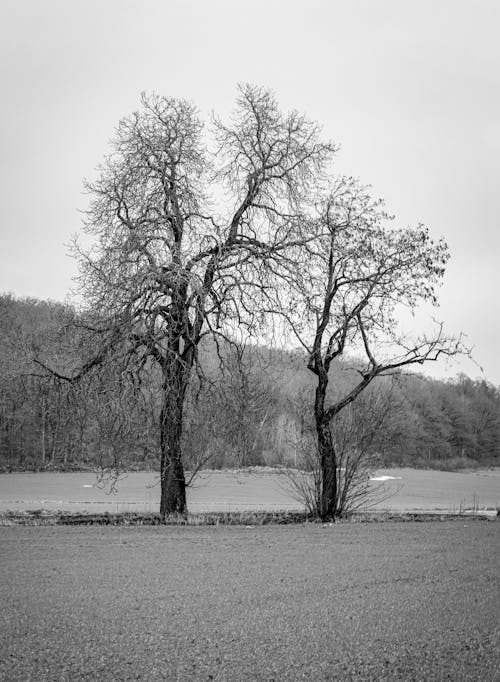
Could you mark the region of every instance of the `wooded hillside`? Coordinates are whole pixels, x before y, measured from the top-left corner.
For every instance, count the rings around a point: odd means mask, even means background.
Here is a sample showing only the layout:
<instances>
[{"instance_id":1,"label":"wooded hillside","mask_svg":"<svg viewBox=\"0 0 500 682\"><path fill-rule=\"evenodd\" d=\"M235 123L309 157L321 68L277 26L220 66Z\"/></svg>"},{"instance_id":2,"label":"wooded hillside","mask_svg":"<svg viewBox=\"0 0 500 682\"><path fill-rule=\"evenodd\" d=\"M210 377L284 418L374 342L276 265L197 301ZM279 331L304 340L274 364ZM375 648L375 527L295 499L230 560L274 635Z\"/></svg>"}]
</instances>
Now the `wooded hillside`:
<instances>
[{"instance_id":1,"label":"wooded hillside","mask_svg":"<svg viewBox=\"0 0 500 682\"><path fill-rule=\"evenodd\" d=\"M85 329L78 328L78 316L71 307L52 302L16 298L7 294L0 296L0 471L116 467L120 469L157 469L159 446L158 421L161 377L155 377L153 367L144 367L141 373L108 362L76 382L61 381L46 374L32 359L35 353L60 367L84 364L93 349L89 348ZM183 444L187 469L202 465L210 468L267 465L306 466L313 425L311 410L313 383L302 352L253 347L241 348L205 344L200 351L200 366L190 385L186 414ZM500 389L484 380L473 380L463 375L445 382L410 373L377 379L347 415L351 429L364 430L368 421L376 426L369 434L371 452L378 455L382 466L391 465L451 469L481 465L500 465ZM336 390L354 380L356 361L338 363L334 368Z\"/></svg>"}]
</instances>

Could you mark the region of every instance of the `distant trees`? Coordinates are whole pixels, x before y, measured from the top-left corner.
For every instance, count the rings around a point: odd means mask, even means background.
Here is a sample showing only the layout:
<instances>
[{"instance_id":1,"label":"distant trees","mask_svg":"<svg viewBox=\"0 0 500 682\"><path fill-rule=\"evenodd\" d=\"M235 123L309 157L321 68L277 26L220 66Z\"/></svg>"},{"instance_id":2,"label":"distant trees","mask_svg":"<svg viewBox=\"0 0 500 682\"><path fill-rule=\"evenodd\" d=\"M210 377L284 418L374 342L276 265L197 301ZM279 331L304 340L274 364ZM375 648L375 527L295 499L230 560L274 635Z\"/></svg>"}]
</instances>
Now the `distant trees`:
<instances>
[{"instance_id":1,"label":"distant trees","mask_svg":"<svg viewBox=\"0 0 500 682\"><path fill-rule=\"evenodd\" d=\"M75 326L75 310L58 303L37 301L32 299L18 301L5 294L0 299L0 401L1 406L0 429L0 452L2 467L11 468L43 469L54 467L69 467L96 466L96 442L91 436L91 431L96 432L95 426L90 426L93 414L103 414L104 394L98 393L95 376L77 384L61 380L32 361L33 351L58 367L72 366L78 360L84 363L86 355L94 349L82 350ZM109 373L101 375L101 380L108 383L108 396L114 383Z\"/></svg>"},{"instance_id":2,"label":"distant trees","mask_svg":"<svg viewBox=\"0 0 500 682\"><path fill-rule=\"evenodd\" d=\"M31 468L35 461L42 469L55 459L64 436L58 428L63 398L58 381L51 378L41 384L37 377L32 376L28 348L35 340L41 344L49 336L52 329L60 324L66 312L63 305L52 303L40 303L33 301L17 301L8 295L2 295L0 301L0 451L4 465ZM33 450L36 446L36 457L33 457Z\"/></svg>"},{"instance_id":3,"label":"distant trees","mask_svg":"<svg viewBox=\"0 0 500 682\"><path fill-rule=\"evenodd\" d=\"M397 407L390 416L385 426L383 439L378 441L377 446L385 462L397 465L456 469L480 463L491 465L500 464L500 389L484 380L474 380L462 375L451 381L444 382L411 375L398 377L395 389Z\"/></svg>"},{"instance_id":4,"label":"distant trees","mask_svg":"<svg viewBox=\"0 0 500 682\"><path fill-rule=\"evenodd\" d=\"M132 374L119 377L110 366L74 384L59 381L29 363L24 349L29 339L36 338L39 344L56 344L56 330L75 314L59 304L0 297L0 470L26 470L95 468L110 471L158 468L159 414L161 407L161 379L152 367L152 374L137 385ZM195 374L187 393L182 447L185 467L191 472L199 466L228 467L259 465L284 465L310 473L295 475L315 495L321 488L321 475L315 442L314 416L309 408L314 398L314 385L305 366L303 353L248 347L241 362L227 357L225 371L221 373L216 348L206 344L200 349L205 376L200 384ZM356 475L345 478L354 493L365 487L369 473L375 466L411 466L456 469L471 466L500 465L500 390L485 381L474 381L464 376L448 383L410 374L382 379L344 410L331 426L341 475L362 456ZM356 373L353 362L332 362L328 393L333 399L350 386ZM352 507L360 499L354 494L347 500ZM60 341L53 349L61 352Z\"/></svg>"},{"instance_id":5,"label":"distant trees","mask_svg":"<svg viewBox=\"0 0 500 682\"><path fill-rule=\"evenodd\" d=\"M76 315L62 305L33 300L19 300L0 294L0 470L102 468L106 470L158 469L159 415L161 407L161 383L159 373L154 371L138 385L133 374L119 376L110 367L74 384L58 381L30 363L26 352L27 334L62 353L57 330ZM317 466L314 417L310 406L314 400L314 377L305 366L305 353L248 346L241 361L228 357L222 372L215 346L204 343L200 351L205 378L200 383L195 373L186 398L183 452L185 467L192 472L199 465L217 468L259 465L280 465L309 470ZM334 436L344 442L347 431L351 444L357 442L352 429L358 423L369 465L453 469L474 466L500 465L500 389L485 381L459 376L453 381L440 381L415 374L401 374L394 378L386 377L371 385L365 397L354 402L339 422L333 424ZM352 385L357 374L354 361L332 363L328 393L333 399ZM388 403L391 409L381 409L382 427L374 429L373 439L366 439L374 420L367 420L364 414ZM47 325L52 326L54 333L47 334ZM251 401L245 414L245 401Z\"/></svg>"}]
</instances>

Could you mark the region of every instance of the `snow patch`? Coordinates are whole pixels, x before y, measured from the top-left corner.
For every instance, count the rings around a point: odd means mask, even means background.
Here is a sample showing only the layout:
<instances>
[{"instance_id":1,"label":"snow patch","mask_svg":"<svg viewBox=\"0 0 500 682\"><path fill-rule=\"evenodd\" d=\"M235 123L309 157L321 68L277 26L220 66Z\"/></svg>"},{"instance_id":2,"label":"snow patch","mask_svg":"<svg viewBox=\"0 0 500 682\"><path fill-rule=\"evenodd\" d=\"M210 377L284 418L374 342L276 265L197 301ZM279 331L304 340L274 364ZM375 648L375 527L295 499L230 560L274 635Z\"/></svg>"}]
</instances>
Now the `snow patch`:
<instances>
[{"instance_id":1,"label":"snow patch","mask_svg":"<svg viewBox=\"0 0 500 682\"><path fill-rule=\"evenodd\" d=\"M396 476L398 477L387 475L380 475L382 476L378 476L370 478L370 481L379 481L396 480L400 480L403 478L399 476Z\"/></svg>"}]
</instances>

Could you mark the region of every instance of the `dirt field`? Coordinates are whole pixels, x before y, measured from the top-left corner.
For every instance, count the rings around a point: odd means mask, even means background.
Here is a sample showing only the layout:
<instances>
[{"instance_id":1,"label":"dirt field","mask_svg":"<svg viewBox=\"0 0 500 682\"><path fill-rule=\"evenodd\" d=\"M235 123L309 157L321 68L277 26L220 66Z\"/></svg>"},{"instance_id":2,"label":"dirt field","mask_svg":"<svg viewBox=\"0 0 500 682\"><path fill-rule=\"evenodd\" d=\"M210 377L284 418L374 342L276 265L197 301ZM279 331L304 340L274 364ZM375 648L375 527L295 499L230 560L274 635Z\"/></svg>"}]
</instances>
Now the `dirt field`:
<instances>
[{"instance_id":1,"label":"dirt field","mask_svg":"<svg viewBox=\"0 0 500 682\"><path fill-rule=\"evenodd\" d=\"M91 473L0 474L0 510L48 509L70 511L114 512L127 511L157 511L159 507L159 495L158 476L151 473L131 473L118 482L116 495L96 486L96 475ZM393 477L384 484L391 497L377 507L399 511L422 510L441 510L449 512L474 507L495 509L500 506L500 469L469 473L454 473L405 469L379 471L379 474ZM301 504L287 491L285 477L267 470L251 473L247 471L202 473L193 487L188 490L188 505L192 512L251 510L301 509Z\"/></svg>"},{"instance_id":2,"label":"dirt field","mask_svg":"<svg viewBox=\"0 0 500 682\"><path fill-rule=\"evenodd\" d=\"M488 682L500 679L500 522L458 520L453 522L316 525L248 528L220 527L90 528L13 526L0 528L0 679L12 682L99 680L268 680L466 680Z\"/></svg>"}]
</instances>

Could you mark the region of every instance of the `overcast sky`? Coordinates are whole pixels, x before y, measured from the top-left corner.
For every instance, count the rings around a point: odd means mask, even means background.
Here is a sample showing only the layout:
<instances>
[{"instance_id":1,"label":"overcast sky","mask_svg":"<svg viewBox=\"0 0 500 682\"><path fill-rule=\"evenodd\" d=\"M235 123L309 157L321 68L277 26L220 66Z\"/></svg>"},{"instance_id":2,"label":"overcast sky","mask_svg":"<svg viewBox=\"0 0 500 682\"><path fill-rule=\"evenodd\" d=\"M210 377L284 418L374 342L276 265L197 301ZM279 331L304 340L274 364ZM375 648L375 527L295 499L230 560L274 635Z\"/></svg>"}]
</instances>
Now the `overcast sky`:
<instances>
[{"instance_id":1,"label":"overcast sky","mask_svg":"<svg viewBox=\"0 0 500 682\"><path fill-rule=\"evenodd\" d=\"M445 236L452 255L436 316L452 331L466 333L485 374L469 362L429 370L440 376L462 371L500 384L499 319L498 299L500 239L498 198L500 186L500 2L496 0L255 0L245 3L237 0L0 0L0 66L2 105L0 109L0 181L1 193L0 292L63 300L71 287L75 268L65 245L80 226L79 212L87 203L81 187L84 176L89 178L107 150L107 143L119 119L136 108L143 90L194 100L204 117L214 110L223 114L230 110L238 81L272 87L283 109L297 108L323 124L324 135L342 145L337 168L370 184L403 225L427 224L434 236Z\"/></svg>"}]
</instances>

